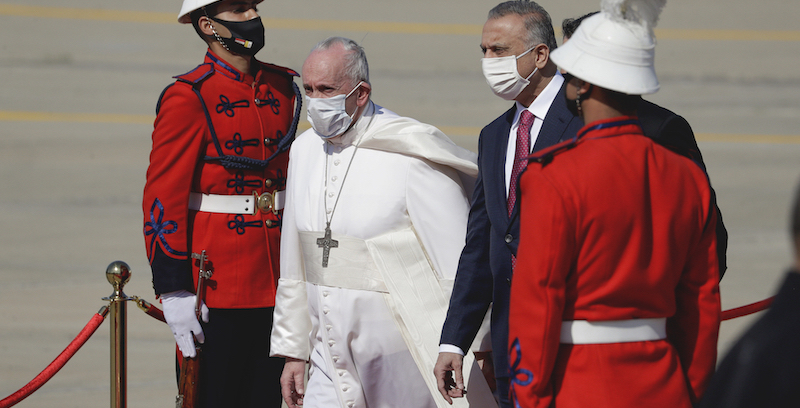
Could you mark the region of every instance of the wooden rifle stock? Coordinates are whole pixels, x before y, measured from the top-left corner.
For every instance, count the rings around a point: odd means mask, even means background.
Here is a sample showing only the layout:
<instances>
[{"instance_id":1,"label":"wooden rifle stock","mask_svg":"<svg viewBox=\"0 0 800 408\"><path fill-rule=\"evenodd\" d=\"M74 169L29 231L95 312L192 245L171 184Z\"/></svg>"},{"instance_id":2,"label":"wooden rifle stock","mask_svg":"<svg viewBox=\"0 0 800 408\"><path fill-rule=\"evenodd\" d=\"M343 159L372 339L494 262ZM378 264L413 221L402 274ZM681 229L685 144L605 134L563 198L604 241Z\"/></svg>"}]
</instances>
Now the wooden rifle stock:
<instances>
[{"instance_id":1,"label":"wooden rifle stock","mask_svg":"<svg viewBox=\"0 0 800 408\"><path fill-rule=\"evenodd\" d=\"M180 368L179 393L176 399L176 408L194 408L198 406L199 376L200 372L201 348L196 342L196 356L192 358L183 357Z\"/></svg>"},{"instance_id":2,"label":"wooden rifle stock","mask_svg":"<svg viewBox=\"0 0 800 408\"><path fill-rule=\"evenodd\" d=\"M199 399L199 383L200 367L202 356L202 348L196 338L194 340L196 355L192 358L183 357L181 362L178 388L179 394L176 398L176 408L197 408ZM199 322L201 319L202 300L204 296L204 280L211 276L211 272L205 270L205 265L207 258L204 249L201 254L191 253L192 258L199 259L199 273L196 294L196 303L195 312Z\"/></svg>"}]
</instances>

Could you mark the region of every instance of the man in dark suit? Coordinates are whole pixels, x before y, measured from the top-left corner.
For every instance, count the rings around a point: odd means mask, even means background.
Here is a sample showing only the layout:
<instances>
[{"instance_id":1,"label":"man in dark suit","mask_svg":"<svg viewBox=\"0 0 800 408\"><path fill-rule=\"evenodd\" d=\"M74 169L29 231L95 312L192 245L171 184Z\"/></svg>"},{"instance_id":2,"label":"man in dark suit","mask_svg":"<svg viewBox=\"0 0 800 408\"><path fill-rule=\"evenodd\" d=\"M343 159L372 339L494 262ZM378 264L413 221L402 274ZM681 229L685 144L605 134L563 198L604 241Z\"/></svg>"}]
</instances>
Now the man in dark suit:
<instances>
[{"instance_id":1,"label":"man in dark suit","mask_svg":"<svg viewBox=\"0 0 800 408\"><path fill-rule=\"evenodd\" d=\"M704 162L691 127L685 118L665 108L639 97L639 103L637 109L637 113L644 135L652 139L657 143L691 159L706 171ZM717 215L716 233L717 239L717 254L719 262L719 272L721 280L727 268L726 257L728 234L723 222L722 214L717 205L716 211ZM577 18L569 18L562 21L562 44L566 43L584 19L585 19L599 12L592 12ZM712 194L716 194L712 187ZM716 196L714 200L716 206Z\"/></svg>"},{"instance_id":2,"label":"man in dark suit","mask_svg":"<svg viewBox=\"0 0 800 408\"><path fill-rule=\"evenodd\" d=\"M800 335L800 253L800 185L798 185L791 213L791 234L793 239L795 259L794 264L786 274L770 308L740 337L719 365L699 406L703 408L734 408L757 407L786 408L800 406L800 389L797 385L800 381L800 348L796 347Z\"/></svg>"},{"instance_id":3,"label":"man in dark suit","mask_svg":"<svg viewBox=\"0 0 800 408\"><path fill-rule=\"evenodd\" d=\"M548 56L557 46L549 13L533 1L506 1L492 9L484 26L481 44L484 55L482 66L487 82L498 97L515 101L514 106L483 129L479 141L479 173L472 199L465 247L462 253L448 312L441 336L439 357L434 370L443 397L449 402L451 398L463 396L464 384L461 365L464 353L469 351L491 304L491 350L479 348L478 352L484 352L484 372L493 372L496 379L496 391L501 407L512 407L508 396L509 380L507 354L508 306L512 273L518 242L519 218L516 196L517 178L530 153L573 137L583 124L567 108L564 96L564 79Z\"/></svg>"}]
</instances>

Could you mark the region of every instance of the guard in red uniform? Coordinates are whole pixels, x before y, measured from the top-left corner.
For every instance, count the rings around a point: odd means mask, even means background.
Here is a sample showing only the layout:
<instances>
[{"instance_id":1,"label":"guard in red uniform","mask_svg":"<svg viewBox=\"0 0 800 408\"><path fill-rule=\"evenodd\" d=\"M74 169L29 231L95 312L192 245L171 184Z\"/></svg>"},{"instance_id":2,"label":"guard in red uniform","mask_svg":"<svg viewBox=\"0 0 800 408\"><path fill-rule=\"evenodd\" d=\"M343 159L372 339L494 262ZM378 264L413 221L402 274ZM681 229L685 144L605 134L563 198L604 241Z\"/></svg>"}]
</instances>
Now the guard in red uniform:
<instances>
[{"instance_id":1,"label":"guard in red uniform","mask_svg":"<svg viewBox=\"0 0 800 408\"><path fill-rule=\"evenodd\" d=\"M655 92L659 87L653 66L654 39L651 31L664 0L627 1L628 13L604 5L603 12L584 21L570 41L552 53L551 58L567 72L566 102L587 124L574 139L533 155L520 182L521 217L520 244L510 299L509 346L511 393L517 407L638 407L691 408L701 397L714 370L720 314L714 202L705 172L689 159L667 150L644 136L635 114L639 95Z\"/></svg>"},{"instance_id":2,"label":"guard in red uniform","mask_svg":"<svg viewBox=\"0 0 800 408\"><path fill-rule=\"evenodd\" d=\"M255 7L261 0L185 0L178 21L191 24L209 46L203 63L166 88L160 97L152 138L153 142L143 200L145 244L153 275L153 285L163 304L165 317L184 357L195 356L193 335L204 344L200 380L201 403L208 407L280 405L279 379L284 360L269 358L269 339L279 268L279 247L282 206L289 146L294 138L300 107L299 90L292 80L297 74L289 69L257 61L253 56L264 44L264 29ZM195 316L196 288L204 292L201 324ZM198 275L203 253L204 269L211 273L198 287Z\"/></svg>"}]
</instances>

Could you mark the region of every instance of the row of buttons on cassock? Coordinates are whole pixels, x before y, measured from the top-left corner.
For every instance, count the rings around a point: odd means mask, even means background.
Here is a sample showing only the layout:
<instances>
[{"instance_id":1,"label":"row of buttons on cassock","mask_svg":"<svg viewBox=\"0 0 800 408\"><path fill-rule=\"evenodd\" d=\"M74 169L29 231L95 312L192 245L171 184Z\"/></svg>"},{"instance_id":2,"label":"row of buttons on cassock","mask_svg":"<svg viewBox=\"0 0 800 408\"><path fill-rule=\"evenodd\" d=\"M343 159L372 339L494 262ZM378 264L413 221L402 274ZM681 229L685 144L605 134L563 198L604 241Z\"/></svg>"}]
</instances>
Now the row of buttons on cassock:
<instances>
[{"instance_id":1,"label":"row of buttons on cassock","mask_svg":"<svg viewBox=\"0 0 800 408\"><path fill-rule=\"evenodd\" d=\"M345 374L347 374L346 370L341 368L342 364L338 364L341 358L338 355L332 354L331 357L334 363L338 376L344 378ZM327 321L325 323L325 328L328 333L328 337L331 334L333 326ZM330 312L330 308L329 308L323 304L322 310L324 315L327 316ZM342 383L341 390L346 393L351 389L347 384ZM336 345L336 341L329 337L328 344L331 349ZM349 400L351 401L346 401L346 406L349 408L353 408L355 405L355 401ZM331 292L327 291L323 291L322 294L323 298L329 298ZM331 350L332 352L335 350Z\"/></svg>"}]
</instances>

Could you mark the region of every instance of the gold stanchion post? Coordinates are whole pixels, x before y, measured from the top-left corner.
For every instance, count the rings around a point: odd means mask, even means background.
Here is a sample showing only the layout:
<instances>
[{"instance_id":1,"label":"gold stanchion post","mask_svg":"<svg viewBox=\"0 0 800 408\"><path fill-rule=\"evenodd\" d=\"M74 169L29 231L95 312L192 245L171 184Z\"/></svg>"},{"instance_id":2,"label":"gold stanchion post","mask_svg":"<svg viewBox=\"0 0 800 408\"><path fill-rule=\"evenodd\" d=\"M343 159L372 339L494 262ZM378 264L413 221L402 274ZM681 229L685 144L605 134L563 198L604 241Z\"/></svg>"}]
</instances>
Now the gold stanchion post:
<instances>
[{"instance_id":1,"label":"gold stanchion post","mask_svg":"<svg viewBox=\"0 0 800 408\"><path fill-rule=\"evenodd\" d=\"M126 338L127 334L126 311L126 302L131 299L124 294L123 288L130 278L131 274L130 268L125 262L116 261L107 266L106 277L115 290L110 297L104 299L110 301L110 346L111 368L111 408L127 408L127 351Z\"/></svg>"}]
</instances>

